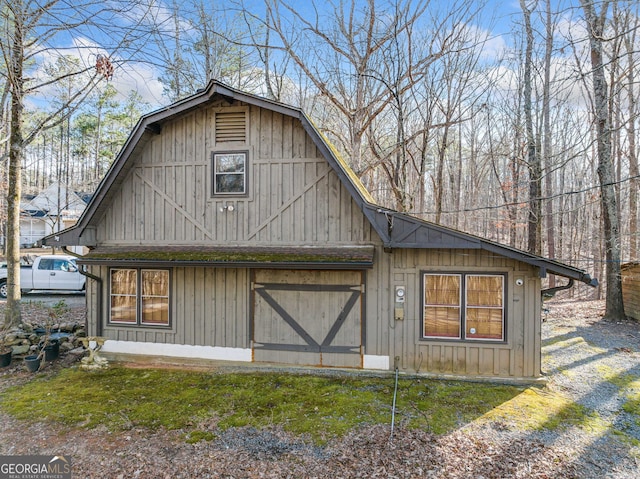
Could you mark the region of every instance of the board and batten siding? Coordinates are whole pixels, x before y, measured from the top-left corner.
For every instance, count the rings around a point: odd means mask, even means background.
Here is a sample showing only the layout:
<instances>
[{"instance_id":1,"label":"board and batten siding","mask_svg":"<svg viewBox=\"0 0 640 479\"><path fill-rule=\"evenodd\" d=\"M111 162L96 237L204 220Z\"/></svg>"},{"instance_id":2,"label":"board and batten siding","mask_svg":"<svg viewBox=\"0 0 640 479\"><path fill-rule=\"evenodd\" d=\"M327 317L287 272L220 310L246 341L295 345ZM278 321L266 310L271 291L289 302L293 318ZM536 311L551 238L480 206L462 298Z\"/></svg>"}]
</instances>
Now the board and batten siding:
<instances>
[{"instance_id":1,"label":"board and batten siding","mask_svg":"<svg viewBox=\"0 0 640 479\"><path fill-rule=\"evenodd\" d=\"M521 263L475 250L395 250L389 254L380 248L375 252L378 259L374 268L366 272L366 314L364 355L389 356L389 369L397 366L402 372L475 377L531 378L540 376L540 302L538 296L540 282L535 269ZM103 283L103 336L115 340L239 348L250 347L249 329L250 313L250 271L246 269L204 268L172 268L172 328L168 330L108 325L108 286ZM425 272L484 272L506 273L506 343L421 340L422 283L421 274ZM395 285L406 287L405 319L397 322L393 317ZM97 284L90 280L87 289L88 303L96 306L89 309L90 334L96 334ZM108 279L108 268L92 266L92 273ZM523 286L515 285L518 278L523 280Z\"/></svg>"},{"instance_id":2,"label":"board and batten siding","mask_svg":"<svg viewBox=\"0 0 640 479\"><path fill-rule=\"evenodd\" d=\"M248 119L247 142L215 143L215 112L224 112L226 108L213 105L187 114L162 126L162 132L151 139L134 159L134 164L115 195L98 228L98 237L101 244L207 244L305 244L362 244L371 240L371 228L362 212L297 120L279 113L252 106L227 108L246 111ZM212 197L212 155L214 151L248 151L248 193L246 197Z\"/></svg>"},{"instance_id":3,"label":"board and batten siding","mask_svg":"<svg viewBox=\"0 0 640 479\"><path fill-rule=\"evenodd\" d=\"M129 159L132 164L109 197L111 202L97 224L96 237L99 245L151 245L255 246L302 245L332 246L345 245L375 245L374 268L366 271L363 355L388 359L389 370L397 366L401 371L447 375L528 378L540 376L540 279L534 267L482 250L439 249L395 249L388 253L362 211L297 119L253 105L217 102L163 122L160 133L150 138ZM108 267L91 265L91 273L103 278L103 283L88 282L90 333L121 341L250 349L251 270L238 268L171 267L171 329L108 325ZM421 340L422 314L422 272L498 272L506 274L506 339L505 343ZM247 195L242 197L212 197L212 152L244 151L248 153ZM239 141L216 141L216 114L245 112L246 130ZM405 319L399 322L393 318L395 286L406 287ZM102 298L103 329L95 329L100 294ZM522 286L516 286L516 278L523 281Z\"/></svg>"},{"instance_id":4,"label":"board and batten siding","mask_svg":"<svg viewBox=\"0 0 640 479\"><path fill-rule=\"evenodd\" d=\"M628 263L623 265L622 266L622 290L625 313L628 317L640 321L640 263Z\"/></svg>"},{"instance_id":5,"label":"board and batten siding","mask_svg":"<svg viewBox=\"0 0 640 479\"><path fill-rule=\"evenodd\" d=\"M392 369L397 358L399 371L445 375L458 375L470 377L484 377L531 378L541 376L541 301L539 297L540 281L536 269L528 265L481 250L429 249L399 249L387 254L380 248L376 253L376 265L373 271L368 273L367 286L368 316L366 350L367 354L388 355ZM421 339L422 303L422 276L424 272L451 272L506 273L506 341L498 343L486 341L445 341ZM394 293L396 285L406 287L405 320L394 321ZM522 279L523 285L515 284L518 279Z\"/></svg>"},{"instance_id":6,"label":"board and batten siding","mask_svg":"<svg viewBox=\"0 0 640 479\"><path fill-rule=\"evenodd\" d=\"M252 337L254 344L254 361L309 365L352 367L362 367L362 338L364 311L362 299L365 295L365 271L325 270L300 270L258 269L253 272L252 289L253 294Z\"/></svg>"},{"instance_id":7,"label":"board and batten siding","mask_svg":"<svg viewBox=\"0 0 640 479\"><path fill-rule=\"evenodd\" d=\"M98 296L98 288L102 287L102 328L101 335L111 340L198 346L215 346L229 348L249 348L249 342L249 286L248 269L224 268L184 267L171 268L171 287L170 294L171 328L140 327L109 324L109 268L105 266L91 266L91 273L104 279L102 285L94 281L87 281L87 293L89 335L97 335L99 301Z\"/></svg>"}]
</instances>

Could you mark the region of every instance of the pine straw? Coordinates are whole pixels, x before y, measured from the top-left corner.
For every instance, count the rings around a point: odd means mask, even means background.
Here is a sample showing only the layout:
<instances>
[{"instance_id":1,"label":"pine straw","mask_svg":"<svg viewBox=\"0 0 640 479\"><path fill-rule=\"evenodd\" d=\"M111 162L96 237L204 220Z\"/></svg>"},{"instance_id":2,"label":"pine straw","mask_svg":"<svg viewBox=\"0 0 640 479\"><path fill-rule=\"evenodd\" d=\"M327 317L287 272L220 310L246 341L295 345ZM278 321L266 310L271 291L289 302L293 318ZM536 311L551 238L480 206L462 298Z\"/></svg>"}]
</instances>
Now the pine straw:
<instances>
[{"instance_id":1,"label":"pine straw","mask_svg":"<svg viewBox=\"0 0 640 479\"><path fill-rule=\"evenodd\" d=\"M202 441L192 445L185 443L182 435L174 430L151 433L142 429L112 434L101 429L92 431L76 430L67 432L38 424L27 426L20 437L12 437L11 429L24 426L5 416L1 416L3 439L11 439L13 446L0 448L3 454L62 454L73 461L74 477L99 478L280 478L431 478L581 478L577 465L566 460L567 451L545 446L537 441L521 440L503 441L486 438L488 432L457 431L451 434L438 436L422 431L397 428L392 439L388 427L376 426L353 432L323 450L307 444L279 429L257 431L251 428L229 431L211 442Z\"/></svg>"}]
</instances>

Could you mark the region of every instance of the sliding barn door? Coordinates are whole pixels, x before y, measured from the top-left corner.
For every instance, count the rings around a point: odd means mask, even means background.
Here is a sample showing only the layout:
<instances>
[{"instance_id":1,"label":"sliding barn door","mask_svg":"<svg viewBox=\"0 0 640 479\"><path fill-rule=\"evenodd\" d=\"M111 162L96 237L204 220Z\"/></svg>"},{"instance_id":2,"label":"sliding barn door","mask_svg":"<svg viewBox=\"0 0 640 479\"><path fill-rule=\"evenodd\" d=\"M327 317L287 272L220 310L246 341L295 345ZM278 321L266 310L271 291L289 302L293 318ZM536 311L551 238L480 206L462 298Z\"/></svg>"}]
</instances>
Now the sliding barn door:
<instances>
[{"instance_id":1,"label":"sliding barn door","mask_svg":"<svg viewBox=\"0 0 640 479\"><path fill-rule=\"evenodd\" d=\"M256 270L252 284L253 306L251 327L254 361L305 365L339 367L362 367L362 359L364 328L363 306L364 302L364 273L359 271L312 271Z\"/></svg>"}]
</instances>

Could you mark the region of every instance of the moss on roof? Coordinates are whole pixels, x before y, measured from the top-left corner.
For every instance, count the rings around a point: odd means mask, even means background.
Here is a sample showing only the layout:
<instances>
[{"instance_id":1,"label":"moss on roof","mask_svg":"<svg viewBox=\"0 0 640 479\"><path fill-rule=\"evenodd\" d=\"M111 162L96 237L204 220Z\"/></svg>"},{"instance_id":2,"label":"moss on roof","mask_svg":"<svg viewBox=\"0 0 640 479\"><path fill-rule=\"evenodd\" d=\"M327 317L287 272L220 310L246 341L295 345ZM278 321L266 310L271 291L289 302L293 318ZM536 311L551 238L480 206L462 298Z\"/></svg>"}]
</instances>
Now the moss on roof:
<instances>
[{"instance_id":1,"label":"moss on roof","mask_svg":"<svg viewBox=\"0 0 640 479\"><path fill-rule=\"evenodd\" d=\"M313 128L320 138L330 150L340 167L349 178L352 183L360 193L365 200L370 203L375 204L374 198L364 185L360 179L330 140L320 131L309 117L305 115L305 117L309 123Z\"/></svg>"},{"instance_id":2,"label":"moss on roof","mask_svg":"<svg viewBox=\"0 0 640 479\"><path fill-rule=\"evenodd\" d=\"M83 258L84 260L107 261L152 261L187 262L243 263L372 263L372 249L350 248L327 248L308 250L301 248L285 248L280 250L259 248L222 248L218 249L200 248L161 247L163 248L120 247L112 248L104 247L95 250Z\"/></svg>"}]
</instances>

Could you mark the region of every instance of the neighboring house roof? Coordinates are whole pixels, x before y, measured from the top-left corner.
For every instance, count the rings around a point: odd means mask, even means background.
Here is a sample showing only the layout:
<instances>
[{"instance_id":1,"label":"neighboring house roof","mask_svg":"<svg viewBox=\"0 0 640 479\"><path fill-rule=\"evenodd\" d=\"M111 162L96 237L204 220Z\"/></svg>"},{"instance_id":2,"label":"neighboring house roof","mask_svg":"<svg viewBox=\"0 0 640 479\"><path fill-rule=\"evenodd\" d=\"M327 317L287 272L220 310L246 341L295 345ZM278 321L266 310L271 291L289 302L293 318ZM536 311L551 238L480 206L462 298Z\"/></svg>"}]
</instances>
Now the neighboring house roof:
<instances>
[{"instance_id":1,"label":"neighboring house roof","mask_svg":"<svg viewBox=\"0 0 640 479\"><path fill-rule=\"evenodd\" d=\"M337 151L300 109L239 91L215 81L211 81L206 88L183 100L141 117L107 174L103 179L84 212L75 226L44 239L43 244L65 246L78 245L84 230L100 218L109 204L110 197L118 188L133 165L129 159L155 135L160 134L164 123L222 97L268 109L299 120L306 131L378 234L387 248L426 248L481 249L539 267L541 276L545 276L547 272L583 282L593 286L597 285L597 280L593 279L583 270L462 232L421 220L415 217L376 205L371 195Z\"/></svg>"},{"instance_id":2,"label":"neighboring house roof","mask_svg":"<svg viewBox=\"0 0 640 479\"><path fill-rule=\"evenodd\" d=\"M45 211L33 209L21 208L21 219L30 218L42 218L46 216L47 214Z\"/></svg>"},{"instance_id":3,"label":"neighboring house roof","mask_svg":"<svg viewBox=\"0 0 640 479\"><path fill-rule=\"evenodd\" d=\"M82 212L87 207L87 202L79 195L58 182L54 182L37 195L30 198L25 202L21 204L21 211L29 216L57 216L59 215L79 217ZM36 210L39 213L35 215Z\"/></svg>"}]
</instances>

